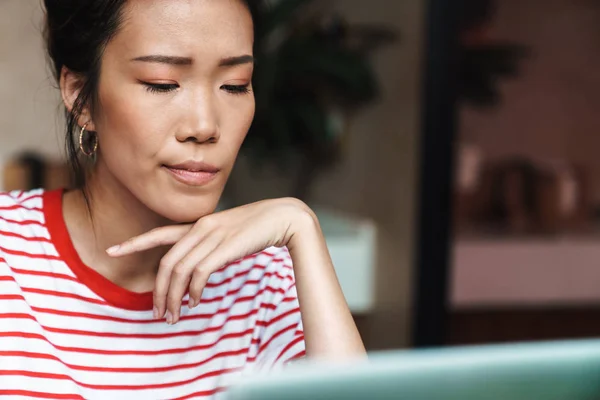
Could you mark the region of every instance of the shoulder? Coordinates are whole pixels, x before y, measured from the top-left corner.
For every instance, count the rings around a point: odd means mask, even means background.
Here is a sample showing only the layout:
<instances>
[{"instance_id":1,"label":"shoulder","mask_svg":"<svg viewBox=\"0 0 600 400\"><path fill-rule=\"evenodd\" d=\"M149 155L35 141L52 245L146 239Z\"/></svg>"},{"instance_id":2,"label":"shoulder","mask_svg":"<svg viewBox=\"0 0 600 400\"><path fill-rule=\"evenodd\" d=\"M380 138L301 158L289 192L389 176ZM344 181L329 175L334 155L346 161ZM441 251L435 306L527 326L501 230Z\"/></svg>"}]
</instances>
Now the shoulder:
<instances>
[{"instance_id":1,"label":"shoulder","mask_svg":"<svg viewBox=\"0 0 600 400\"><path fill-rule=\"evenodd\" d=\"M29 191L0 192L0 223L4 222L5 223L13 221L34 220L43 221L42 217L43 213L43 197L44 191L40 189Z\"/></svg>"},{"instance_id":2,"label":"shoulder","mask_svg":"<svg viewBox=\"0 0 600 400\"><path fill-rule=\"evenodd\" d=\"M255 268L262 272L261 279L271 287L285 288L286 290L295 283L292 260L287 247L278 248L272 247L250 257L251 262Z\"/></svg>"},{"instance_id":3,"label":"shoulder","mask_svg":"<svg viewBox=\"0 0 600 400\"><path fill-rule=\"evenodd\" d=\"M0 192L0 216L4 218L9 218L13 217L17 218L26 215L34 214L36 215L42 212L44 190L40 189L35 189L37 190L24 191Z\"/></svg>"},{"instance_id":4,"label":"shoulder","mask_svg":"<svg viewBox=\"0 0 600 400\"><path fill-rule=\"evenodd\" d=\"M30 238L39 235L44 225L43 198L44 190L40 190L26 191L0 192L0 252L4 246L14 245L18 247Z\"/></svg>"}]
</instances>

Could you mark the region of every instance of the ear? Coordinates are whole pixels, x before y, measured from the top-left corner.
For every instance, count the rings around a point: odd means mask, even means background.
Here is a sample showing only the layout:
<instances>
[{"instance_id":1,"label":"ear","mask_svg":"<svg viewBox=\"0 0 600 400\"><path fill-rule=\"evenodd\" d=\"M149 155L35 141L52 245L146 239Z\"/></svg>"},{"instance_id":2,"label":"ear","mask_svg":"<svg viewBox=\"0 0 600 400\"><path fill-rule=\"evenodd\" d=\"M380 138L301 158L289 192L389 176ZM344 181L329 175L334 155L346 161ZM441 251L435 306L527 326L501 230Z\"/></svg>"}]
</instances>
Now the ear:
<instances>
[{"instance_id":1,"label":"ear","mask_svg":"<svg viewBox=\"0 0 600 400\"><path fill-rule=\"evenodd\" d=\"M76 100L83 86L84 82L83 78L79 75L71 71L67 67L63 66L61 70L60 85L61 95L65 106L70 113L72 111ZM78 118L77 123L80 128L87 124L86 130L91 131L96 131L95 126L93 122L89 106L86 104L81 111L81 113Z\"/></svg>"}]
</instances>

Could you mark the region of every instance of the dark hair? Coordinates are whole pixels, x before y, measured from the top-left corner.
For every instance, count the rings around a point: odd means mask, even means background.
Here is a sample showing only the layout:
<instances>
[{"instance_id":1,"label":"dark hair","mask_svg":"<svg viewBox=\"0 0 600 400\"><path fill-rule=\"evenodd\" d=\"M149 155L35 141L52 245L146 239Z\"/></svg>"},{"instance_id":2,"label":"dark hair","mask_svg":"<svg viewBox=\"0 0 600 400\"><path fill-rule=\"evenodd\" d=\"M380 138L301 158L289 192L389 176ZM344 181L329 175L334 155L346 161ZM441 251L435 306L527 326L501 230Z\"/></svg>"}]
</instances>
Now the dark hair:
<instances>
[{"instance_id":1,"label":"dark hair","mask_svg":"<svg viewBox=\"0 0 600 400\"><path fill-rule=\"evenodd\" d=\"M78 130L78 120L83 110L87 106L93 112L97 102L97 93L100 74L101 60L106 46L118 31L123 21L123 10L127 0L44 0L46 16L44 31L44 36L54 76L59 83L63 66L81 77L81 88L78 96L71 111L66 110L66 151L73 173L76 186L82 186L85 181L85 169L78 153L79 145L78 139L74 135ZM254 19L259 6L259 1L241 0L248 8Z\"/></svg>"},{"instance_id":2,"label":"dark hair","mask_svg":"<svg viewBox=\"0 0 600 400\"><path fill-rule=\"evenodd\" d=\"M60 82L61 71L64 66L81 77L81 88L71 111L65 110L66 116L66 137L65 141L67 156L72 168L76 185L82 185L85 180L85 173L78 151L79 145L73 134L77 129L79 118L85 106L89 107L92 112L97 102L97 91L100 73L101 58L107 44L116 33L121 24L122 12L126 0L85 1L77 0L44 0L46 15L46 22L44 32L47 49L55 79Z\"/></svg>"}]
</instances>

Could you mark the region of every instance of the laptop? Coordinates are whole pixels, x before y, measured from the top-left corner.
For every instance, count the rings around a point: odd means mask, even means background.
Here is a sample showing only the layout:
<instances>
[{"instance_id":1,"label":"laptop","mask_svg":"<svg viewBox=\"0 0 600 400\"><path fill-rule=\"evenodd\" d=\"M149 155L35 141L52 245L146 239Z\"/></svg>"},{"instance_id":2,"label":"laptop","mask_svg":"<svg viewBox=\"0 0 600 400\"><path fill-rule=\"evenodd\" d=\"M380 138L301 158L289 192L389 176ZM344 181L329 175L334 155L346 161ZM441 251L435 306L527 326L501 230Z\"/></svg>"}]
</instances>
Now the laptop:
<instances>
[{"instance_id":1,"label":"laptop","mask_svg":"<svg viewBox=\"0 0 600 400\"><path fill-rule=\"evenodd\" d=\"M342 400L402 400L463 400L467 399L492 400L600 400L600 340L589 340L458 347L436 349L381 352L370 355L369 361L347 365L322 364L303 362L267 376L255 376L232 387L226 398L232 400Z\"/></svg>"}]
</instances>

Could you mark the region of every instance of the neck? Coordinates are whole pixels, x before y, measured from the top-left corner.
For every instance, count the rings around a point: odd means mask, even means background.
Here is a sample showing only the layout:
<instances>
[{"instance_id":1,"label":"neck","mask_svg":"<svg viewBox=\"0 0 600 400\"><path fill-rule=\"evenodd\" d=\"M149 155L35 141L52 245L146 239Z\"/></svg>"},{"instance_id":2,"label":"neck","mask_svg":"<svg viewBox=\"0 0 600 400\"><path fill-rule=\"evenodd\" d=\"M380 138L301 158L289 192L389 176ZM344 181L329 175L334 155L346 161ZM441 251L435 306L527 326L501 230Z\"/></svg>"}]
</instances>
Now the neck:
<instances>
[{"instance_id":1,"label":"neck","mask_svg":"<svg viewBox=\"0 0 600 400\"><path fill-rule=\"evenodd\" d=\"M84 188L89 201L89 210L82 190L75 190L64 194L63 210L67 227L75 248L83 262L116 284L134 292L145 292L153 290L158 264L168 249L159 248L119 258L107 256L106 249L114 245L119 244L133 237L147 232L157 227L172 223L153 212L142 203L128 190L104 170L100 162Z\"/></svg>"}]
</instances>

